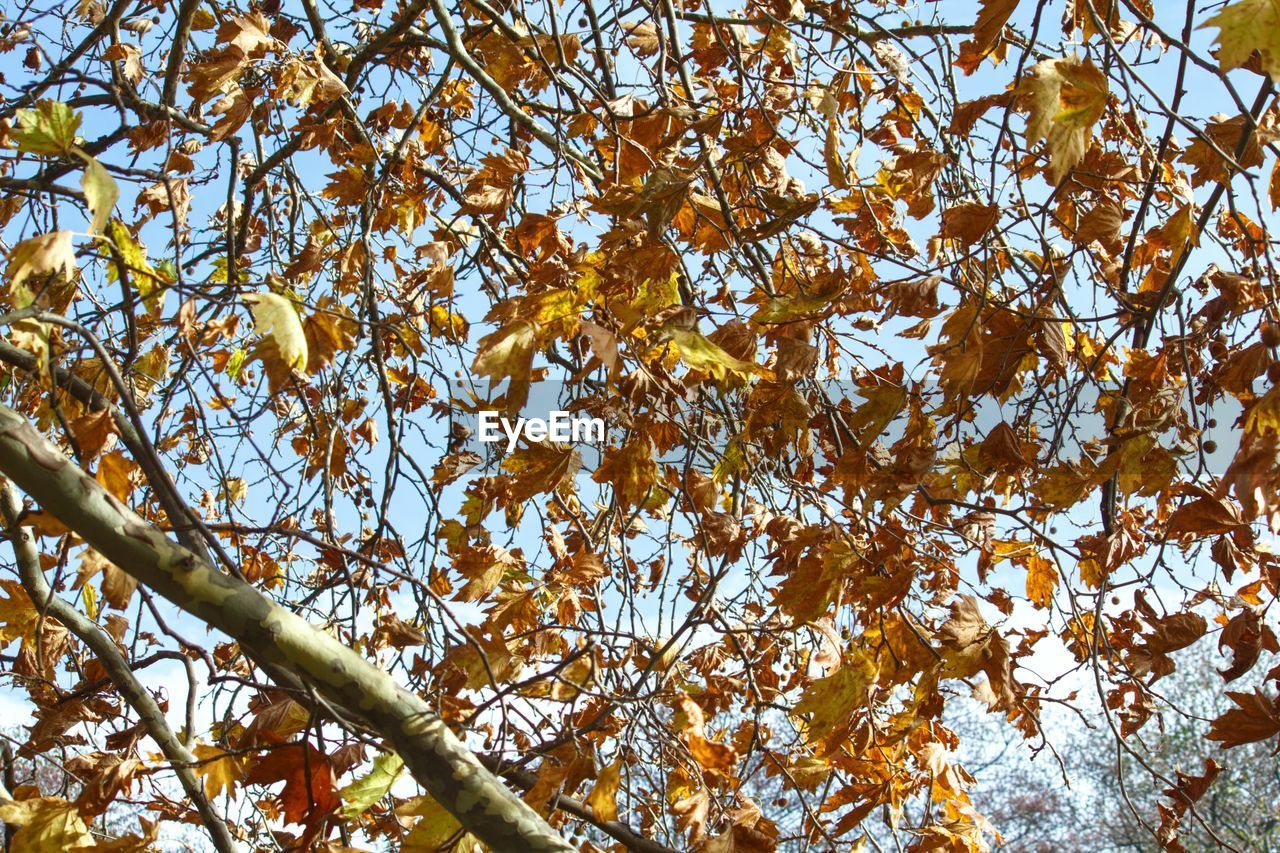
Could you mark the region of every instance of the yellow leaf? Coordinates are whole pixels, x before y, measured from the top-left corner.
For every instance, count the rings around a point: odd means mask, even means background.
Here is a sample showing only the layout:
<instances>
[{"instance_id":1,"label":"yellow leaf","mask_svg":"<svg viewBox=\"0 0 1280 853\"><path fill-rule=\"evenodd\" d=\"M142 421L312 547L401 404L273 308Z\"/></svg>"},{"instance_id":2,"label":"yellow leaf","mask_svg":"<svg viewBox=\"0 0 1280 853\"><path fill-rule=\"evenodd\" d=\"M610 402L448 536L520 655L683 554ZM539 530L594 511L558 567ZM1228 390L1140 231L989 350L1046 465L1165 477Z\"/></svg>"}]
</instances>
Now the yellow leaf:
<instances>
[{"instance_id":1,"label":"yellow leaf","mask_svg":"<svg viewBox=\"0 0 1280 853\"><path fill-rule=\"evenodd\" d=\"M40 612L35 609L31 600L25 590L16 580L0 580L0 648L15 639L22 638L25 642L35 636L35 631L41 617Z\"/></svg>"},{"instance_id":2,"label":"yellow leaf","mask_svg":"<svg viewBox=\"0 0 1280 853\"><path fill-rule=\"evenodd\" d=\"M410 800L396 808L397 818L420 817L411 832L405 837L401 847L401 853L432 853L446 847L460 853L477 853L481 848L472 835L466 834L459 838L455 837L461 832L461 826L454 817L428 794Z\"/></svg>"},{"instance_id":3,"label":"yellow leaf","mask_svg":"<svg viewBox=\"0 0 1280 853\"><path fill-rule=\"evenodd\" d=\"M1218 27L1219 62L1224 71L1246 65L1255 49L1261 55L1261 68L1280 83L1280 0L1241 0L1223 8L1200 27Z\"/></svg>"},{"instance_id":4,"label":"yellow leaf","mask_svg":"<svg viewBox=\"0 0 1280 853\"><path fill-rule=\"evenodd\" d=\"M528 379L531 367L537 328L529 322L519 321L503 327L481 339L478 352L473 364L473 371L482 376L486 376L497 382L509 377L515 379Z\"/></svg>"},{"instance_id":5,"label":"yellow leaf","mask_svg":"<svg viewBox=\"0 0 1280 853\"><path fill-rule=\"evenodd\" d=\"M86 584L81 591L81 597L85 612L91 620L96 620L98 612L97 597L96 591L92 585Z\"/></svg>"},{"instance_id":6,"label":"yellow leaf","mask_svg":"<svg viewBox=\"0 0 1280 853\"><path fill-rule=\"evenodd\" d=\"M247 295L242 298L251 307L256 332L266 341L274 345L275 352L286 368L304 370L308 361L308 344L302 323L297 310L288 298L266 291Z\"/></svg>"},{"instance_id":7,"label":"yellow leaf","mask_svg":"<svg viewBox=\"0 0 1280 853\"><path fill-rule=\"evenodd\" d=\"M75 258L71 231L56 231L25 240L17 244L10 253L6 274L10 281L10 297L15 308L24 308L35 302L37 293L26 285L27 280L34 277L42 278L50 275L61 274L70 279L78 269Z\"/></svg>"},{"instance_id":8,"label":"yellow leaf","mask_svg":"<svg viewBox=\"0 0 1280 853\"><path fill-rule=\"evenodd\" d=\"M806 740L811 743L822 739L836 730L864 705L870 689L876 682L878 670L874 661L858 649L846 654L840 668L833 674L815 681L807 687L793 708L796 715L807 717Z\"/></svg>"},{"instance_id":9,"label":"yellow leaf","mask_svg":"<svg viewBox=\"0 0 1280 853\"><path fill-rule=\"evenodd\" d=\"M376 802L387 794L403 769L403 760L394 751L375 757L370 773L345 787L339 793L344 803L341 814L348 819L356 819Z\"/></svg>"},{"instance_id":10,"label":"yellow leaf","mask_svg":"<svg viewBox=\"0 0 1280 853\"><path fill-rule=\"evenodd\" d=\"M706 337L696 331L680 328L672 328L668 330L671 341L675 344L682 360L692 368L707 372L717 380L724 380L729 373L742 377L750 376L756 371L756 365L734 357Z\"/></svg>"},{"instance_id":11,"label":"yellow leaf","mask_svg":"<svg viewBox=\"0 0 1280 853\"><path fill-rule=\"evenodd\" d=\"M1090 144L1092 127L1102 116L1109 93L1106 77L1090 60L1076 57L1044 60L1036 65L1031 76L1022 83L1019 92L1029 113L1027 128L1027 139L1029 146L1044 138L1050 155L1049 178L1055 184L1083 158Z\"/></svg>"},{"instance_id":12,"label":"yellow leaf","mask_svg":"<svg viewBox=\"0 0 1280 853\"><path fill-rule=\"evenodd\" d=\"M1056 567L1053 561L1037 555L1033 555L1027 559L1027 566L1026 593L1029 600L1038 605L1047 607L1051 602L1058 579Z\"/></svg>"},{"instance_id":13,"label":"yellow leaf","mask_svg":"<svg viewBox=\"0 0 1280 853\"><path fill-rule=\"evenodd\" d=\"M233 503L241 503L246 499L248 490L246 482L240 478L229 478L223 482L218 497L221 500L227 500Z\"/></svg>"},{"instance_id":14,"label":"yellow leaf","mask_svg":"<svg viewBox=\"0 0 1280 853\"><path fill-rule=\"evenodd\" d=\"M0 804L0 817L5 823L18 827L8 847L9 853L44 853L48 851L92 848L96 846L86 823L72 803L58 797L39 797L18 801L11 800Z\"/></svg>"},{"instance_id":15,"label":"yellow leaf","mask_svg":"<svg viewBox=\"0 0 1280 853\"><path fill-rule=\"evenodd\" d=\"M107 265L107 278L112 281L118 281L124 276L137 290L148 310L155 311L159 305L162 283L155 270L147 260L145 249L135 240L127 227L117 219L110 221L105 230L105 235L114 245L120 261L124 268L123 273L115 262Z\"/></svg>"},{"instance_id":16,"label":"yellow leaf","mask_svg":"<svg viewBox=\"0 0 1280 853\"><path fill-rule=\"evenodd\" d=\"M139 470L138 465L118 450L109 452L102 457L95 479L109 492L122 502L127 502L135 487L134 476Z\"/></svg>"},{"instance_id":17,"label":"yellow leaf","mask_svg":"<svg viewBox=\"0 0 1280 853\"><path fill-rule=\"evenodd\" d=\"M620 783L621 759L613 762L601 770L597 776L595 783L586 801L594 816L599 820L608 821L616 820L618 816L616 798Z\"/></svg>"},{"instance_id":18,"label":"yellow leaf","mask_svg":"<svg viewBox=\"0 0 1280 853\"><path fill-rule=\"evenodd\" d=\"M245 774L240 758L230 754L213 745L197 744L192 751L199 762L194 768L196 775L202 777L206 796L213 798L225 791L235 800L236 794L236 784Z\"/></svg>"}]
</instances>

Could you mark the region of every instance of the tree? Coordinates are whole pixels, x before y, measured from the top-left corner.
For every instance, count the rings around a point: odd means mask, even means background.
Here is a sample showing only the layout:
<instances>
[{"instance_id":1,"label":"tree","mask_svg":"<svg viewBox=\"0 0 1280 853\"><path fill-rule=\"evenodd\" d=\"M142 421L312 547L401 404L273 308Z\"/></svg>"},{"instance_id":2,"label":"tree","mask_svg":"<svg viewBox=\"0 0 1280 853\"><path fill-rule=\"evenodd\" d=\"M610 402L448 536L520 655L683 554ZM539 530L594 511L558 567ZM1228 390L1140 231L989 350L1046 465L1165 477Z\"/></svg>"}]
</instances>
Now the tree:
<instances>
[{"instance_id":1,"label":"tree","mask_svg":"<svg viewBox=\"0 0 1280 853\"><path fill-rule=\"evenodd\" d=\"M1125 763L1168 707L1176 651L1216 647L1215 712L1206 732L1224 767L1280 734L1273 604L1280 572L1267 537L1280 531L1280 327L1269 229L1280 194L1275 78L1280 77L1280 14L1271 0L1159 9L1144 0L949 4L747 2L735 9L694 2L517 4L436 0L48 0L7 9L0 21L0 235L7 258L0 318L0 507L13 556L0 580L4 672L35 716L20 758L52 761L79 783L59 793L19 784L0 797L12 848L144 848L159 830L151 821L127 833L103 816L113 801L145 801L158 821L199 823L212 846L675 850L833 849L887 838L915 849L983 849L998 830L974 803L947 707L971 693L1012 733L1052 743L1043 710L1067 705L1105 725ZM1217 764L1161 774L1170 792L1145 830L1167 848L1216 837ZM606 426L561 443L531 420L559 412ZM1064 653L1092 689L1070 693L1053 670ZM484 412L501 414L511 440L481 442ZM156 679L161 663L187 682Z\"/></svg>"},{"instance_id":2,"label":"tree","mask_svg":"<svg viewBox=\"0 0 1280 853\"><path fill-rule=\"evenodd\" d=\"M1001 828L1005 848L1016 850L1053 850L1067 846L1081 850L1157 850L1161 848L1150 827L1161 824L1161 811L1177 804L1163 780L1202 774L1209 768L1216 777L1198 805L1203 821L1186 821L1179 840L1189 849L1212 849L1223 846L1252 851L1272 850L1280 839L1280 819L1274 805L1280 797L1280 779L1271 750L1260 741L1241 746L1225 759L1219 746L1205 739L1211 720L1229 710L1232 704L1221 695L1214 657L1198 646L1178 655L1179 669L1160 685L1165 701L1152 724L1126 742L1134 751L1118 750L1114 734L1096 718L1091 727L1061 727L1065 732L1055 757L1046 750L1032 759L1021 742L1003 735L996 721L978 714L954 721L964 741L978 751L974 803ZM998 771L988 775L981 770L990 765Z\"/></svg>"}]
</instances>

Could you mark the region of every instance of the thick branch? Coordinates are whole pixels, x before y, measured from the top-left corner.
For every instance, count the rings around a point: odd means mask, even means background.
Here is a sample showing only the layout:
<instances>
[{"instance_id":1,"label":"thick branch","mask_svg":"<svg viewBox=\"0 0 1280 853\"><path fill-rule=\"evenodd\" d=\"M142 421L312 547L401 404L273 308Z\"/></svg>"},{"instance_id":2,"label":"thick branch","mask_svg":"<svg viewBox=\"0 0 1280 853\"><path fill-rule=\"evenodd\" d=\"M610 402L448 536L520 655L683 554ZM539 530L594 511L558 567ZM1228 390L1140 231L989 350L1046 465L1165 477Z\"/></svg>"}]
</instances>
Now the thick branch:
<instances>
[{"instance_id":1,"label":"thick branch","mask_svg":"<svg viewBox=\"0 0 1280 853\"><path fill-rule=\"evenodd\" d=\"M331 700L361 715L403 758L418 782L469 831L496 851L569 851L575 849L483 766L422 698L406 690L352 649L266 598L249 584L222 573L195 554L172 541L115 498L34 429L24 416L6 406L0 406L0 472L112 562L186 611L235 639L246 654L265 664L290 670Z\"/></svg>"}]
</instances>

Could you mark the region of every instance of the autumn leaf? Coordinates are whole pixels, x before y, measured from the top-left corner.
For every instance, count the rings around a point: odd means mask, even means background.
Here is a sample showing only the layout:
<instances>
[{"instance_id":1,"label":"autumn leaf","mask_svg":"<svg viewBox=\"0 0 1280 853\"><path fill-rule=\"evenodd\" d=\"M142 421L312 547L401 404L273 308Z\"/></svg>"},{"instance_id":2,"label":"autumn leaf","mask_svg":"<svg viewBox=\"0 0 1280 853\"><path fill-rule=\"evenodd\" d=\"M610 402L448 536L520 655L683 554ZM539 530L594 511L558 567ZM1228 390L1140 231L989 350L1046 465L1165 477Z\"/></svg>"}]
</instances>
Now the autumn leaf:
<instances>
[{"instance_id":1,"label":"autumn leaf","mask_svg":"<svg viewBox=\"0 0 1280 853\"><path fill-rule=\"evenodd\" d=\"M343 788L339 793L343 803L340 814L347 819L355 819L388 793L392 786L403 771L404 763L397 753L389 752L380 755L374 759L372 768L369 773Z\"/></svg>"},{"instance_id":2,"label":"autumn leaf","mask_svg":"<svg viewBox=\"0 0 1280 853\"><path fill-rule=\"evenodd\" d=\"M45 853L49 851L93 848L97 846L75 805L57 797L36 797L28 799L0 801L0 820L19 828L9 842L9 853Z\"/></svg>"},{"instance_id":3,"label":"autumn leaf","mask_svg":"<svg viewBox=\"0 0 1280 853\"><path fill-rule=\"evenodd\" d=\"M1019 89L1024 107L1029 113L1027 128L1027 141L1030 146L1044 138L1050 156L1049 179L1056 185L1084 156L1091 142L1092 126L1102 117L1109 95L1107 79L1089 59L1067 58L1045 60L1037 64Z\"/></svg>"},{"instance_id":4,"label":"autumn leaf","mask_svg":"<svg viewBox=\"0 0 1280 853\"><path fill-rule=\"evenodd\" d=\"M857 650L846 653L837 671L812 683L807 687L794 707L794 712L806 719L807 738L811 744L838 732L851 716L864 706L870 689L875 685L878 672L874 661Z\"/></svg>"},{"instance_id":5,"label":"autumn leaf","mask_svg":"<svg viewBox=\"0 0 1280 853\"><path fill-rule=\"evenodd\" d=\"M246 295L242 298L250 306L253 315L255 330L269 346L263 352L263 357L272 360L278 360L286 369L305 370L308 360L308 346L306 336L297 310L289 299L279 294L264 291Z\"/></svg>"},{"instance_id":6,"label":"autumn leaf","mask_svg":"<svg viewBox=\"0 0 1280 853\"><path fill-rule=\"evenodd\" d=\"M206 795L211 798L220 796L224 793L229 794L234 799L237 793L237 784L244 778L245 774L241 757L229 753L215 746L207 744L197 744L192 750L198 762L194 768L196 775L202 778Z\"/></svg>"},{"instance_id":7,"label":"autumn leaf","mask_svg":"<svg viewBox=\"0 0 1280 853\"><path fill-rule=\"evenodd\" d=\"M455 563L455 568L468 581L456 596L458 601L473 601L486 598L498 585L507 571L518 567L518 561L505 549L499 546L488 545L468 548L460 554Z\"/></svg>"},{"instance_id":8,"label":"autumn leaf","mask_svg":"<svg viewBox=\"0 0 1280 853\"><path fill-rule=\"evenodd\" d=\"M1166 654L1189 646L1205 634L1207 630L1207 623L1204 617L1198 614L1186 612L1173 614L1157 620L1153 624L1153 632L1146 640L1145 648L1152 654Z\"/></svg>"},{"instance_id":9,"label":"autumn leaf","mask_svg":"<svg viewBox=\"0 0 1280 853\"><path fill-rule=\"evenodd\" d=\"M551 492L570 481L581 467L582 462L580 454L570 446L559 447L549 443L542 442L519 448L505 457L501 466L513 475L509 494L513 502L522 503L540 493Z\"/></svg>"},{"instance_id":10,"label":"autumn leaf","mask_svg":"<svg viewBox=\"0 0 1280 853\"><path fill-rule=\"evenodd\" d=\"M611 763L600 770L586 802L594 816L600 820L607 821L617 820L618 814L616 799L619 787L622 763L620 759Z\"/></svg>"},{"instance_id":11,"label":"autumn leaf","mask_svg":"<svg viewBox=\"0 0 1280 853\"><path fill-rule=\"evenodd\" d=\"M487 376L496 383L506 379L527 379L531 368L537 328L531 323L521 321L499 329L479 340L479 348L471 369L480 376Z\"/></svg>"},{"instance_id":12,"label":"autumn leaf","mask_svg":"<svg viewBox=\"0 0 1280 853\"><path fill-rule=\"evenodd\" d=\"M942 212L943 221L942 236L954 239L963 247L970 246L977 242L994 227L1000 216L1000 208L996 205L987 205L969 202L957 205Z\"/></svg>"},{"instance_id":13,"label":"autumn leaf","mask_svg":"<svg viewBox=\"0 0 1280 853\"><path fill-rule=\"evenodd\" d=\"M1267 696L1259 689L1251 693L1227 691L1226 695L1238 706L1215 718L1206 737L1211 740L1218 741L1224 749L1269 739L1280 733L1280 711L1275 700Z\"/></svg>"},{"instance_id":14,"label":"autumn leaf","mask_svg":"<svg viewBox=\"0 0 1280 853\"><path fill-rule=\"evenodd\" d=\"M40 284L46 276L62 276L68 279L72 278L78 270L70 231L56 231L22 241L10 251L6 275L9 280L11 301L16 309L33 305L39 294L37 289L26 283L33 278L36 284Z\"/></svg>"},{"instance_id":15,"label":"autumn leaf","mask_svg":"<svg viewBox=\"0 0 1280 853\"><path fill-rule=\"evenodd\" d=\"M21 152L49 156L66 156L71 154L77 143L76 132L82 121L82 117L63 102L40 100L34 109L17 111L18 125L11 133Z\"/></svg>"},{"instance_id":16,"label":"autumn leaf","mask_svg":"<svg viewBox=\"0 0 1280 853\"><path fill-rule=\"evenodd\" d=\"M268 785L284 781L281 797L284 819L290 823L311 825L320 821L338 809L342 804L334 789L334 773L327 757L310 744L295 743L268 750L249 770L244 779L245 784Z\"/></svg>"},{"instance_id":17,"label":"autumn leaf","mask_svg":"<svg viewBox=\"0 0 1280 853\"><path fill-rule=\"evenodd\" d=\"M23 587L17 581L10 579L0 579L0 620L0 645L6 645L15 639L22 638L26 640L33 639L36 626L40 620L40 613L35 609L29 596Z\"/></svg>"},{"instance_id":18,"label":"autumn leaf","mask_svg":"<svg viewBox=\"0 0 1280 853\"><path fill-rule=\"evenodd\" d=\"M592 478L596 483L611 483L617 499L624 508L644 503L657 479L657 469L651 453L651 446L648 440L640 436L635 436L622 447L606 449L604 458Z\"/></svg>"},{"instance_id":19,"label":"autumn leaf","mask_svg":"<svg viewBox=\"0 0 1280 853\"><path fill-rule=\"evenodd\" d=\"M1019 0L981 0L977 18L973 28L974 49L980 56L986 56L999 39L1007 22L1016 8Z\"/></svg>"},{"instance_id":20,"label":"autumn leaf","mask_svg":"<svg viewBox=\"0 0 1280 853\"><path fill-rule=\"evenodd\" d=\"M88 234L98 234L103 230L114 208L119 195L119 191L115 181L98 160L81 152L85 159L85 167L81 185L92 217Z\"/></svg>"},{"instance_id":21,"label":"autumn leaf","mask_svg":"<svg viewBox=\"0 0 1280 853\"><path fill-rule=\"evenodd\" d=\"M1052 560L1036 555L1031 555L1027 560L1026 594L1029 600L1042 607L1047 607L1052 603L1054 591L1058 582L1058 574L1056 566Z\"/></svg>"},{"instance_id":22,"label":"autumn leaf","mask_svg":"<svg viewBox=\"0 0 1280 853\"><path fill-rule=\"evenodd\" d=\"M1219 31L1216 42L1219 46L1218 59L1223 71L1246 65L1255 50L1261 55L1261 68L1276 81L1280 83L1280 4L1273 0L1239 0L1226 5L1213 16L1201 24L1199 28L1216 27Z\"/></svg>"},{"instance_id":23,"label":"autumn leaf","mask_svg":"<svg viewBox=\"0 0 1280 853\"><path fill-rule=\"evenodd\" d=\"M1166 531L1168 536L1197 535L1207 535L1229 532L1241 526L1244 522L1237 509L1225 501L1209 496L1198 498L1179 507L1169 518Z\"/></svg>"},{"instance_id":24,"label":"autumn leaf","mask_svg":"<svg viewBox=\"0 0 1280 853\"><path fill-rule=\"evenodd\" d=\"M433 853L450 845L460 853L480 853L481 847L470 834L460 834L461 827L457 820L431 796L423 795L397 806L395 812L398 818L418 818L400 848L403 853Z\"/></svg>"},{"instance_id":25,"label":"autumn leaf","mask_svg":"<svg viewBox=\"0 0 1280 853\"><path fill-rule=\"evenodd\" d=\"M749 377L755 373L757 366L734 357L707 338L696 331L680 328L669 328L667 333L679 352L680 358L693 369L705 371L718 381L723 381L730 375L741 378Z\"/></svg>"}]
</instances>

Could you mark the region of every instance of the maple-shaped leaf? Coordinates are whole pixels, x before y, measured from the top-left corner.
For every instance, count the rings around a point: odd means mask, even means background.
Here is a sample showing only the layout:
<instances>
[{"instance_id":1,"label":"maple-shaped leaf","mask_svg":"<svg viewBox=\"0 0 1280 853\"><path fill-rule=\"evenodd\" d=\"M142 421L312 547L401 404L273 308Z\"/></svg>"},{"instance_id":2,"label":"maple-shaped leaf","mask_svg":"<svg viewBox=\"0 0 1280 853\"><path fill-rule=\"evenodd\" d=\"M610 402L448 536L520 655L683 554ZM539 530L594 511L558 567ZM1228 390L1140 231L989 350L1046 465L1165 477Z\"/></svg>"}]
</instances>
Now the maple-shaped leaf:
<instances>
[{"instance_id":1,"label":"maple-shaped leaf","mask_svg":"<svg viewBox=\"0 0 1280 853\"><path fill-rule=\"evenodd\" d=\"M566 482L570 482L582 465L581 456L572 447L564 447L545 442L534 442L511 453L502 461L502 467L514 474L508 494L514 503L523 503L539 493L552 492Z\"/></svg>"},{"instance_id":2,"label":"maple-shaped leaf","mask_svg":"<svg viewBox=\"0 0 1280 853\"><path fill-rule=\"evenodd\" d=\"M457 601L473 601L485 598L496 588L508 570L518 568L520 564L506 549L496 545L467 547L458 557L455 563L455 569L467 580L467 584L458 592Z\"/></svg>"},{"instance_id":3,"label":"maple-shaped leaf","mask_svg":"<svg viewBox=\"0 0 1280 853\"><path fill-rule=\"evenodd\" d=\"M106 61L121 62L120 68L125 79L134 84L140 81L146 70L143 63L141 50L138 46L122 42L118 42L108 47L102 54L102 59Z\"/></svg>"},{"instance_id":4,"label":"maple-shaped leaf","mask_svg":"<svg viewBox=\"0 0 1280 853\"><path fill-rule=\"evenodd\" d=\"M344 803L340 814L345 818L355 819L388 793L394 783L403 771L404 763L398 754L390 752L379 755L374 759L372 768L369 773L343 788L339 793Z\"/></svg>"},{"instance_id":5,"label":"maple-shaped leaf","mask_svg":"<svg viewBox=\"0 0 1280 853\"><path fill-rule=\"evenodd\" d=\"M1052 560L1036 555L1032 555L1026 559L1027 566L1026 593L1029 600L1042 607L1047 607L1052 603L1054 591L1058 581L1058 574L1056 566Z\"/></svg>"},{"instance_id":6,"label":"maple-shaped leaf","mask_svg":"<svg viewBox=\"0 0 1280 853\"><path fill-rule=\"evenodd\" d=\"M838 669L830 675L816 680L806 688L794 707L794 713L806 719L806 739L812 744L844 728L851 716L863 708L870 690L876 683L878 669L874 661L857 650L846 653Z\"/></svg>"},{"instance_id":7,"label":"maple-shaped leaf","mask_svg":"<svg viewBox=\"0 0 1280 853\"><path fill-rule=\"evenodd\" d=\"M277 360L287 369L304 370L308 362L308 346L306 334L297 310L292 302L284 296L269 292L246 294L243 299L251 307L256 331L267 345L259 352L264 359Z\"/></svg>"},{"instance_id":8,"label":"maple-shaped leaf","mask_svg":"<svg viewBox=\"0 0 1280 853\"><path fill-rule=\"evenodd\" d=\"M316 305L316 309L302 322L308 354L306 372L312 375L332 362L338 353L350 350L357 341L358 326L343 306L326 296Z\"/></svg>"},{"instance_id":9,"label":"maple-shaped leaf","mask_svg":"<svg viewBox=\"0 0 1280 853\"><path fill-rule=\"evenodd\" d=\"M0 646L5 645L17 638L33 639L42 614L35 609L25 589L16 581L9 579L0 580L0 621Z\"/></svg>"},{"instance_id":10,"label":"maple-shaped leaf","mask_svg":"<svg viewBox=\"0 0 1280 853\"><path fill-rule=\"evenodd\" d=\"M1166 532L1170 536L1193 535L1202 536L1229 532L1245 525L1238 509L1230 502L1210 496L1204 496L1183 505L1170 515Z\"/></svg>"},{"instance_id":11,"label":"maple-shaped leaf","mask_svg":"<svg viewBox=\"0 0 1280 853\"><path fill-rule=\"evenodd\" d=\"M518 321L492 332L480 340L477 354L472 366L474 372L498 382L508 378L519 380L528 379L531 368L537 329L533 323Z\"/></svg>"},{"instance_id":12,"label":"maple-shaped leaf","mask_svg":"<svg viewBox=\"0 0 1280 853\"><path fill-rule=\"evenodd\" d=\"M249 63L249 57L239 45L227 45L206 55L205 60L189 67L186 74L189 81L188 91L195 102L202 103L214 94L222 91L237 78Z\"/></svg>"},{"instance_id":13,"label":"maple-shaped leaf","mask_svg":"<svg viewBox=\"0 0 1280 853\"><path fill-rule=\"evenodd\" d=\"M326 756L310 744L296 743L268 750L245 776L245 783L266 785L284 782L281 798L283 814L286 822L304 825L314 825L339 808L342 804L335 791L335 780L332 766Z\"/></svg>"},{"instance_id":14,"label":"maple-shaped leaf","mask_svg":"<svg viewBox=\"0 0 1280 853\"><path fill-rule=\"evenodd\" d=\"M606 449L603 459L592 478L596 483L612 483L616 499L622 507L627 508L643 504L657 480L657 466L652 457L652 447L647 437L637 435L621 448L616 449L612 447Z\"/></svg>"},{"instance_id":15,"label":"maple-shaped leaf","mask_svg":"<svg viewBox=\"0 0 1280 853\"><path fill-rule=\"evenodd\" d=\"M1245 65L1256 50L1260 55L1262 69L1280 83L1280 3L1275 0L1240 0L1224 7L1199 27L1218 27L1219 32L1216 42L1219 46L1218 59L1224 71Z\"/></svg>"},{"instance_id":16,"label":"maple-shaped leaf","mask_svg":"<svg viewBox=\"0 0 1280 853\"><path fill-rule=\"evenodd\" d=\"M1075 57L1044 60L1036 65L1031 76L1024 80L1019 89L1023 105L1028 112L1027 139L1029 146L1044 138L1050 156L1049 177L1054 184L1083 159L1091 141L1092 127L1103 115L1109 94L1107 78L1090 60Z\"/></svg>"},{"instance_id":17,"label":"maple-shaped leaf","mask_svg":"<svg viewBox=\"0 0 1280 853\"><path fill-rule=\"evenodd\" d=\"M196 775L202 778L206 795L212 798L227 792L234 800L237 794L236 786L244 777L245 773L242 760L239 756L231 754L216 746L207 744L197 744L192 751L199 762L193 766Z\"/></svg>"},{"instance_id":18,"label":"maple-shaped leaf","mask_svg":"<svg viewBox=\"0 0 1280 853\"><path fill-rule=\"evenodd\" d=\"M73 804L59 797L36 797L27 799L0 801L0 820L18 829L8 840L8 853L38 853L93 848L97 846L84 819Z\"/></svg>"},{"instance_id":19,"label":"maple-shaped leaf","mask_svg":"<svg viewBox=\"0 0 1280 853\"><path fill-rule=\"evenodd\" d=\"M1223 749L1266 740L1280 733L1280 709L1276 701L1258 689L1251 693L1228 691L1226 695L1238 706L1213 720L1210 732L1205 736L1211 740L1218 741Z\"/></svg>"},{"instance_id":20,"label":"maple-shaped leaf","mask_svg":"<svg viewBox=\"0 0 1280 853\"><path fill-rule=\"evenodd\" d=\"M21 152L52 156L63 156L71 154L77 142L76 132L82 120L81 116L65 103L41 99L34 109L17 111L18 126L10 132Z\"/></svg>"}]
</instances>

